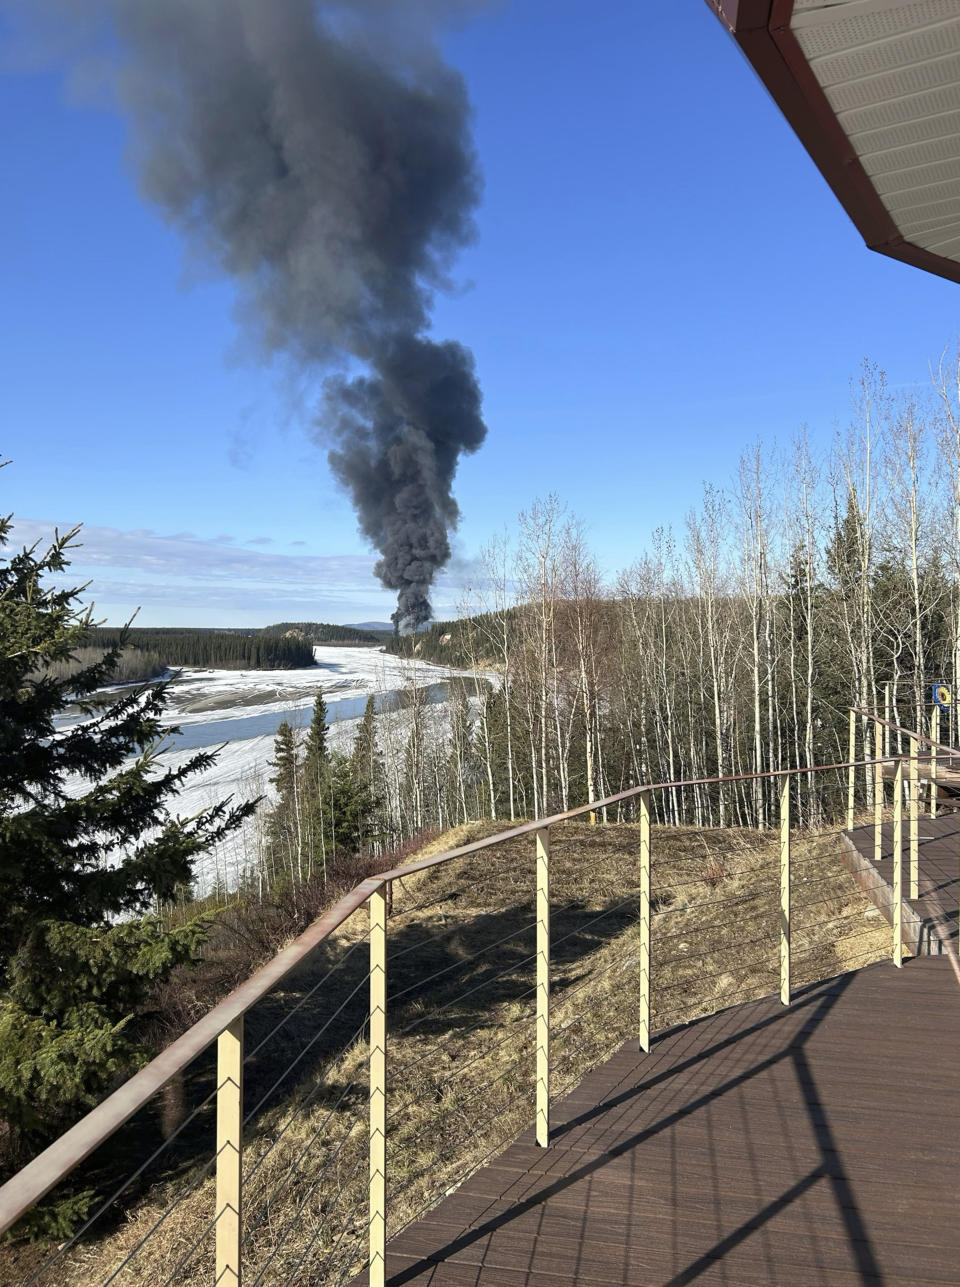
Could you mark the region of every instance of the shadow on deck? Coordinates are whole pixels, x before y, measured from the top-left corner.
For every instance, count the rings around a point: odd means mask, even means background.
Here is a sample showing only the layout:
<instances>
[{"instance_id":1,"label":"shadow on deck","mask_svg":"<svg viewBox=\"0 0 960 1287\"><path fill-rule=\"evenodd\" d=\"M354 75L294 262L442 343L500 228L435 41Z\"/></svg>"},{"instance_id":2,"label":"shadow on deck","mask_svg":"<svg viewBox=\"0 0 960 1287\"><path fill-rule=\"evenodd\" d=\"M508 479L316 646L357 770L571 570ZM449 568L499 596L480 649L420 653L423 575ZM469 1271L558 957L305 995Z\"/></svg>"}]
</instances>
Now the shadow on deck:
<instances>
[{"instance_id":1,"label":"shadow on deck","mask_svg":"<svg viewBox=\"0 0 960 1287\"><path fill-rule=\"evenodd\" d=\"M900 970L883 963L802 990L788 1010L772 999L745 1004L661 1035L647 1056L628 1044L555 1109L551 1148L538 1150L528 1133L387 1246L387 1276L393 1287L566 1287L580 1283L672 1287L688 1284L810 1285L906 1287L960 1281L960 1225L954 1212L960 1091L954 1067L960 1043L960 991L947 958L920 958Z\"/></svg>"}]
</instances>

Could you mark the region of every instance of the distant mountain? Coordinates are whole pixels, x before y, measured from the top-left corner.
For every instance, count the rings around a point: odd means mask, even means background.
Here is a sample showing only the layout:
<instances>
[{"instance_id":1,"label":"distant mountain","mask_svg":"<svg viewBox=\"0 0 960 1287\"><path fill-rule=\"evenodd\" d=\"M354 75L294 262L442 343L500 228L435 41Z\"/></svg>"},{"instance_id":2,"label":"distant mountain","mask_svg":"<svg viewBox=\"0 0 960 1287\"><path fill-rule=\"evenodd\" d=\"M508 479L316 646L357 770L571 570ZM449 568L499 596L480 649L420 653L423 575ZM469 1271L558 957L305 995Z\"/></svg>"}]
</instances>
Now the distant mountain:
<instances>
[{"instance_id":1,"label":"distant mountain","mask_svg":"<svg viewBox=\"0 0 960 1287\"><path fill-rule=\"evenodd\" d=\"M390 622L382 622L373 621L361 623L350 623L350 628L378 633L383 633L393 635L394 631L394 625ZM430 624L424 624L417 628L417 633L426 631L431 628Z\"/></svg>"}]
</instances>

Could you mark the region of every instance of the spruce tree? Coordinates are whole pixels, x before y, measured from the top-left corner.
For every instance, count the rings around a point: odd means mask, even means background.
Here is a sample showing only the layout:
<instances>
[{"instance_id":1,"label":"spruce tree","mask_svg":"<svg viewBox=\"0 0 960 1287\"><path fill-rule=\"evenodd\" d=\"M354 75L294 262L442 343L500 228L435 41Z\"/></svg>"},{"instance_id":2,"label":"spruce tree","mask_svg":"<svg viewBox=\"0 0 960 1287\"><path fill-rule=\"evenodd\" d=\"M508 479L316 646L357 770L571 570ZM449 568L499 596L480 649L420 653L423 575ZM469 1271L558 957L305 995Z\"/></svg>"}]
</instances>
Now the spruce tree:
<instances>
[{"instance_id":1,"label":"spruce tree","mask_svg":"<svg viewBox=\"0 0 960 1287\"><path fill-rule=\"evenodd\" d=\"M287 866L291 880L300 873L301 853L299 825L300 767L296 736L290 722L284 721L278 726L274 747L274 757L267 763L275 770L270 782L277 794L277 801L267 817L267 842L271 858L272 880L277 880L278 871Z\"/></svg>"},{"instance_id":2,"label":"spruce tree","mask_svg":"<svg viewBox=\"0 0 960 1287\"><path fill-rule=\"evenodd\" d=\"M307 735L304 760L304 780L306 791L314 797L320 790L329 766L329 753L327 743L327 708L322 690L318 690Z\"/></svg>"},{"instance_id":3,"label":"spruce tree","mask_svg":"<svg viewBox=\"0 0 960 1287\"><path fill-rule=\"evenodd\" d=\"M274 758L268 761L269 766L275 770L270 782L277 792L280 806L285 807L292 807L295 791L298 764L294 732L289 722L283 720L278 727L274 747Z\"/></svg>"},{"instance_id":4,"label":"spruce tree","mask_svg":"<svg viewBox=\"0 0 960 1287\"><path fill-rule=\"evenodd\" d=\"M354 773L369 784L371 788L375 788L379 756L376 739L375 706L375 697L372 693L367 700L363 716L357 729L351 753L351 757Z\"/></svg>"},{"instance_id":5,"label":"spruce tree","mask_svg":"<svg viewBox=\"0 0 960 1287\"><path fill-rule=\"evenodd\" d=\"M343 854L356 855L373 832L376 803L371 786L355 774L352 759L340 754L333 754L328 765L324 792L321 802L326 850L335 855Z\"/></svg>"},{"instance_id":6,"label":"spruce tree","mask_svg":"<svg viewBox=\"0 0 960 1287\"><path fill-rule=\"evenodd\" d=\"M386 838L384 827L384 767L377 740L376 727L375 696L371 694L367 701L362 719L358 727L350 757L350 772L359 789L365 793L367 812L363 840L368 848L373 841L379 847Z\"/></svg>"},{"instance_id":7,"label":"spruce tree","mask_svg":"<svg viewBox=\"0 0 960 1287\"><path fill-rule=\"evenodd\" d=\"M39 553L39 544L0 560L0 1114L8 1126L8 1165L56 1135L107 1090L112 1081L150 1056L137 1039L136 1015L152 985L194 954L206 930L199 921L171 933L146 912L192 882L196 858L240 825L256 806L221 803L183 820L169 809L184 781L214 763L210 752L199 752L178 768L164 768L157 759L160 741L177 730L161 725L168 688L163 682L132 689L103 706L96 692L109 682L125 637L98 660L69 675L75 650L89 643L90 613L79 608L80 589L51 584L67 566L76 528ZM10 535L11 519L0 519L0 554Z\"/></svg>"}]
</instances>

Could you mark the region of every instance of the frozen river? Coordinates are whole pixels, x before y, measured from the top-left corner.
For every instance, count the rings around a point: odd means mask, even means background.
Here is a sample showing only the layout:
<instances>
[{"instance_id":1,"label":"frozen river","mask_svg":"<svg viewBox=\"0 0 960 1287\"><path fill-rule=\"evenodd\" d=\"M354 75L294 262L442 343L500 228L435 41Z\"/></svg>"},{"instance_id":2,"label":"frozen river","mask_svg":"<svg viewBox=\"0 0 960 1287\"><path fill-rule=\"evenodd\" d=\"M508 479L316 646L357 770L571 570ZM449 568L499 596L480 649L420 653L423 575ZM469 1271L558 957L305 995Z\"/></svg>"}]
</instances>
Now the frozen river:
<instances>
[{"instance_id":1,"label":"frozen river","mask_svg":"<svg viewBox=\"0 0 960 1287\"><path fill-rule=\"evenodd\" d=\"M449 689L444 679L464 672L392 656L376 648L319 646L315 648L316 667L290 671L252 671L184 669L170 684L166 723L180 726L181 731L159 755L161 765L176 768L200 748L220 747L215 765L186 784L173 807L182 816L189 816L232 794L238 801L269 793L270 760L278 727L283 720L301 729L308 726L317 692L322 689L327 706L331 746L349 751L369 696L375 695L377 711L396 710L402 690L412 682L425 691L428 703L443 703ZM244 851L251 846L253 823L215 860L226 868L225 874L231 883L244 863ZM201 884L209 883L201 873Z\"/></svg>"},{"instance_id":2,"label":"frozen river","mask_svg":"<svg viewBox=\"0 0 960 1287\"><path fill-rule=\"evenodd\" d=\"M171 739L171 745L180 751L221 745L224 741L243 741L266 735L274 737L281 723L287 721L296 727L303 723L303 711L310 711L314 698L305 706L291 706L280 704L278 708L232 718L208 719L198 723L186 723ZM324 689L328 723L332 730L331 737L338 745L344 731L337 726L347 723L352 727L363 715L370 693L340 698L328 698ZM424 685L418 677L418 684L428 704L436 704L447 700L449 687L445 679ZM377 714L398 709L401 695L399 690L373 690Z\"/></svg>"}]
</instances>

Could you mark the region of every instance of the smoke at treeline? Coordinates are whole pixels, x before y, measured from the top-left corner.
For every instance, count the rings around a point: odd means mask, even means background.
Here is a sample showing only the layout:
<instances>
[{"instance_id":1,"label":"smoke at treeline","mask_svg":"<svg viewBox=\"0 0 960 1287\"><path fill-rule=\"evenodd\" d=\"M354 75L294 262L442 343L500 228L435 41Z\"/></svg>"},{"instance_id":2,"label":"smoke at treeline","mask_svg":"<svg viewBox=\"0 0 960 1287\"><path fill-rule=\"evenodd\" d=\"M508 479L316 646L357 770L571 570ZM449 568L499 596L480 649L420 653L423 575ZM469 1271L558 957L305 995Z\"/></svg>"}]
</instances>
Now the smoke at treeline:
<instances>
[{"instance_id":1,"label":"smoke at treeline","mask_svg":"<svg viewBox=\"0 0 960 1287\"><path fill-rule=\"evenodd\" d=\"M124 52L117 88L132 124L132 145L143 192L199 251L234 280L241 323L257 337L266 356L282 355L306 366L334 365L350 373L329 378L315 435L329 446L332 470L352 496L362 531L383 556L375 569L383 584L399 593L395 624L409 629L430 618L430 583L450 556L449 534L459 518L451 487L460 455L478 449L486 434L472 356L464 346L427 337L432 300L457 250L470 239L481 182L469 132L469 106L462 78L441 60L434 38L437 23L464 4L363 0L317 3L307 0L50 0L47 9L111 22Z\"/></svg>"}]
</instances>

